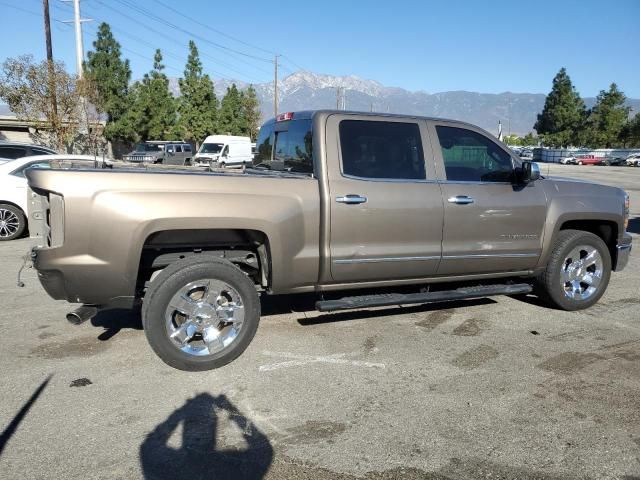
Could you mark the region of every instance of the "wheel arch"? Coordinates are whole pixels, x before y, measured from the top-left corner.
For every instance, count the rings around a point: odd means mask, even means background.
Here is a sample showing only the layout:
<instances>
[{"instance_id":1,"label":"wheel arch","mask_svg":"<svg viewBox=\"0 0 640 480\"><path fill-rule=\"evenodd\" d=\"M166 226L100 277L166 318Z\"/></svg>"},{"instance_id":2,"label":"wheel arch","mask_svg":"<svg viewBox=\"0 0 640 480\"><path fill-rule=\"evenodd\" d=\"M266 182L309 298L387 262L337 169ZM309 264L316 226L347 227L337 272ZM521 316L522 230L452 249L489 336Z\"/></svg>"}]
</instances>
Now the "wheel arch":
<instances>
[{"instance_id":1,"label":"wheel arch","mask_svg":"<svg viewBox=\"0 0 640 480\"><path fill-rule=\"evenodd\" d=\"M176 261L189 257L199 255L211 255L231 261L253 279L256 284L263 288L268 289L272 285L271 270L272 258L270 242L267 234L261 230L224 228L196 228L192 229L168 229L151 232L144 240L141 251L136 274L136 292L137 296L141 295L147 282L152 279L167 266Z\"/></svg>"}]
</instances>

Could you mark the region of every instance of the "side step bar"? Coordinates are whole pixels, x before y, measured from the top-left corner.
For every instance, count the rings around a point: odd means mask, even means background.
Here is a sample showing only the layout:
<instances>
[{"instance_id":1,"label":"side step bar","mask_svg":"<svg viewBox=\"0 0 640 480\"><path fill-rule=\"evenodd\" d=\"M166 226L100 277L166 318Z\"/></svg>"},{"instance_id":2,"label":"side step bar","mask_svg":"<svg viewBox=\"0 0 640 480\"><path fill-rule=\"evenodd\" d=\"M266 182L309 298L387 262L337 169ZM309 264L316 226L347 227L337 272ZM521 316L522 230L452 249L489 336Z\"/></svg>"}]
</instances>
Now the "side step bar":
<instances>
[{"instance_id":1,"label":"side step bar","mask_svg":"<svg viewBox=\"0 0 640 480\"><path fill-rule=\"evenodd\" d=\"M432 292L403 294L387 294L356 296L333 300L325 300L316 302L316 309L321 312L327 312L372 307L433 303L469 299L473 299L499 295L512 295L529 293L533 290L530 284L523 283L519 284L506 284L466 287L462 287L457 289Z\"/></svg>"}]
</instances>

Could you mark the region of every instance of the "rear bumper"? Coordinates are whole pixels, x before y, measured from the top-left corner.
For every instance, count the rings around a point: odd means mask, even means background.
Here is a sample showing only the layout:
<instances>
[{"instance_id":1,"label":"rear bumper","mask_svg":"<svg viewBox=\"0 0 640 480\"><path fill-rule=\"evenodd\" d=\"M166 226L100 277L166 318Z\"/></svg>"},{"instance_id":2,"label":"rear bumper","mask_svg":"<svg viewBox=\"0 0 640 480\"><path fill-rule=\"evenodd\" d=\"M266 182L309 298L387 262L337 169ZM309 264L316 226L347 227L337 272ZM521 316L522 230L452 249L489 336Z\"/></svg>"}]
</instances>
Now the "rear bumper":
<instances>
[{"instance_id":1,"label":"rear bumper","mask_svg":"<svg viewBox=\"0 0 640 480\"><path fill-rule=\"evenodd\" d=\"M616 260L613 269L615 271L620 271L624 269L628 263L630 255L632 248L632 239L631 234L625 233L623 237L622 241L620 241L616 247Z\"/></svg>"}]
</instances>

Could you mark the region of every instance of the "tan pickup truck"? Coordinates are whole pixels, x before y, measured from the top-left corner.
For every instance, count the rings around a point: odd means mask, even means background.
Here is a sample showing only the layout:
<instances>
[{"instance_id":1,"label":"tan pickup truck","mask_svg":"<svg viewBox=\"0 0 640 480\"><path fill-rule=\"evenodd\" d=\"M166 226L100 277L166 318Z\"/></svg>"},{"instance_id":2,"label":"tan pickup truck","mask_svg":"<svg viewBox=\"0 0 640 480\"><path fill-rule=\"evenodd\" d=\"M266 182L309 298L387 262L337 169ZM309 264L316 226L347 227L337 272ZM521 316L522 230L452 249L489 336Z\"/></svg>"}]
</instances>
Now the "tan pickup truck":
<instances>
[{"instance_id":1,"label":"tan pickup truck","mask_svg":"<svg viewBox=\"0 0 640 480\"><path fill-rule=\"evenodd\" d=\"M265 123L260 131L254 167L235 172L161 171L29 171L31 226L37 245L31 255L42 284L51 297L85 305L67 317L78 323L94 314L98 306L142 303L143 326L151 347L168 365L185 370L204 370L222 366L241 354L255 335L260 316L260 295L317 292L319 311L390 305L401 305L531 292L534 287L553 307L570 310L588 308L602 296L613 272L627 265L632 239L626 232L629 197L620 189L590 183L541 177L536 163L521 161L491 135L467 123L431 118L335 111L285 113ZM373 294L341 297L336 290L385 288Z\"/></svg>"}]
</instances>

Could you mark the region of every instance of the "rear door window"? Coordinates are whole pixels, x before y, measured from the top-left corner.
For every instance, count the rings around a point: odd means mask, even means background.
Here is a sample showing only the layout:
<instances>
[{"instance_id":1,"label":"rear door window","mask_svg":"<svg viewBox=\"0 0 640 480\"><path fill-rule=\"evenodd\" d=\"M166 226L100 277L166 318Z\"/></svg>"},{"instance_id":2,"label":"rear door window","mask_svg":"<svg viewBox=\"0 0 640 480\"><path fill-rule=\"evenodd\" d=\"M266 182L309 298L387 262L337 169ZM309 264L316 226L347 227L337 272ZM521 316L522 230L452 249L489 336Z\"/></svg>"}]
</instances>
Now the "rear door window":
<instances>
[{"instance_id":1,"label":"rear door window","mask_svg":"<svg viewBox=\"0 0 640 480\"><path fill-rule=\"evenodd\" d=\"M343 174L360 178L375 179L426 180L426 175L424 157L419 125L414 123L360 120L342 120L339 129Z\"/></svg>"},{"instance_id":2,"label":"rear door window","mask_svg":"<svg viewBox=\"0 0 640 480\"><path fill-rule=\"evenodd\" d=\"M435 126L440 144L446 175L448 181L491 182L511 182L513 177L513 163L510 155L495 143L483 135L468 129L444 126Z\"/></svg>"}]
</instances>

